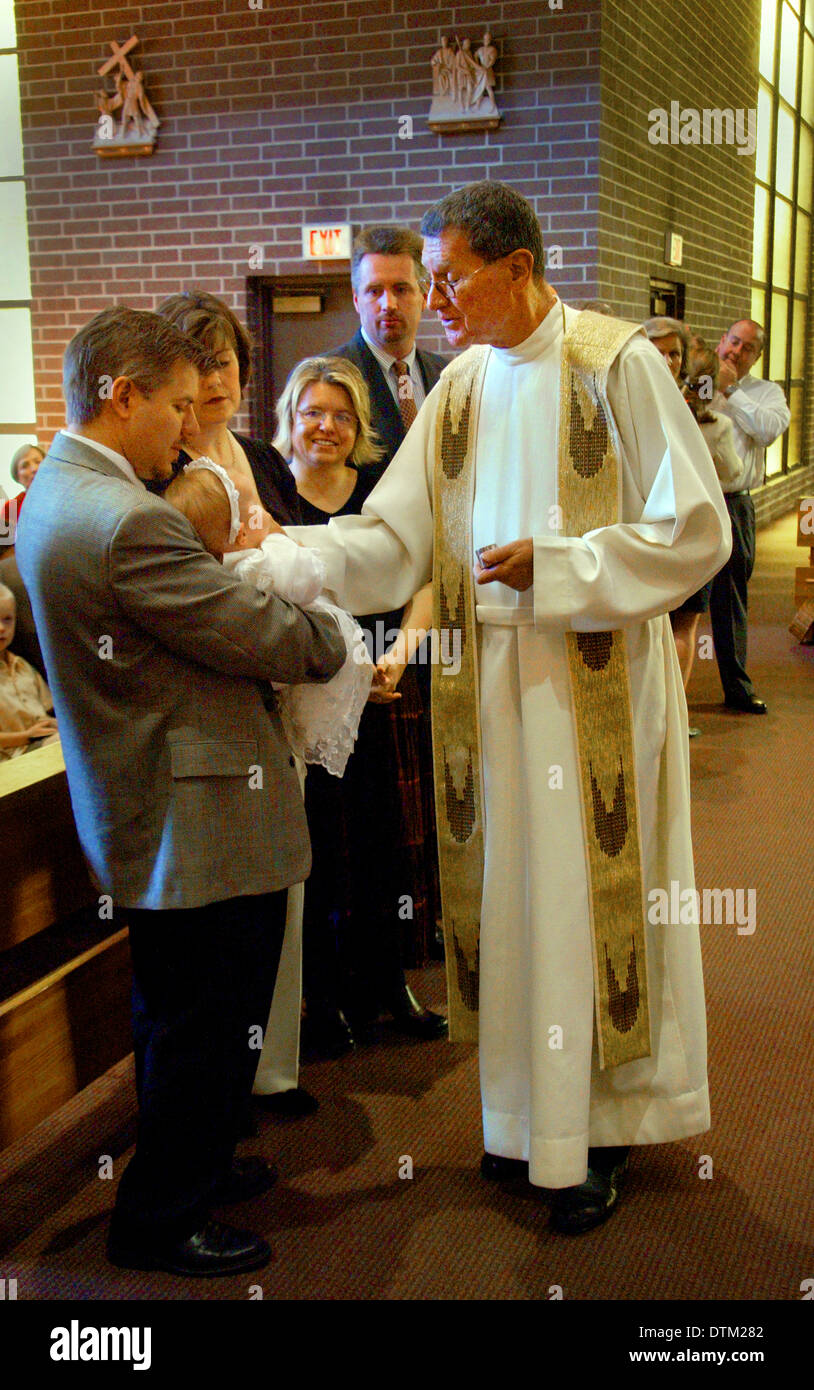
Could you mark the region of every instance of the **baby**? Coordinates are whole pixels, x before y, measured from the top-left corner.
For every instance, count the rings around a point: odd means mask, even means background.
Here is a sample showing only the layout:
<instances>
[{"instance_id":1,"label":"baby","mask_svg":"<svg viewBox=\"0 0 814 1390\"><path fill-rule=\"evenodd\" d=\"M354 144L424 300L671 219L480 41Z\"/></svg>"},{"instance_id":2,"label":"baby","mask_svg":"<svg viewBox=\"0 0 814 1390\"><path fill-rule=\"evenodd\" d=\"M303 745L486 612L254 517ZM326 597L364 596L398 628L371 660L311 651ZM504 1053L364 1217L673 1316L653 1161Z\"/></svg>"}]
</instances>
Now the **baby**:
<instances>
[{"instance_id":1,"label":"baby","mask_svg":"<svg viewBox=\"0 0 814 1390\"><path fill-rule=\"evenodd\" d=\"M45 743L58 741L57 723L53 715L53 701L45 681L27 661L8 650L14 638L16 623L16 602L13 592L6 586L0 583L0 761L11 759Z\"/></svg>"},{"instance_id":2,"label":"baby","mask_svg":"<svg viewBox=\"0 0 814 1390\"><path fill-rule=\"evenodd\" d=\"M207 550L240 579L299 606L332 614L344 636L348 656L340 670L325 684L275 685L279 713L292 750L308 763L319 764L341 778L350 755L373 678L373 669L361 629L350 615L319 596L325 581L325 565L317 553L294 543L260 505L249 479L237 471L227 470L204 456L188 464L167 487L163 497L187 517Z\"/></svg>"}]
</instances>

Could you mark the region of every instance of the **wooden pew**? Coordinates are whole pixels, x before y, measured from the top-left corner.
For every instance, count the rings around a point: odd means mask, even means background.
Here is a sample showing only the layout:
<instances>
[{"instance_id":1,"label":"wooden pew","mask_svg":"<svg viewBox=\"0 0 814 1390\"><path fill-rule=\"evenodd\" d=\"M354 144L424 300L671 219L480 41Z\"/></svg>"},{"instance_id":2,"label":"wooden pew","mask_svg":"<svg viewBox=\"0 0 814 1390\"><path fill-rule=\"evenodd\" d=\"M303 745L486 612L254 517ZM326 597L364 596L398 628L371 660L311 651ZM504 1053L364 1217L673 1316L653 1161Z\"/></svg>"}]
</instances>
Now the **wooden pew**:
<instances>
[{"instance_id":1,"label":"wooden pew","mask_svg":"<svg viewBox=\"0 0 814 1390\"><path fill-rule=\"evenodd\" d=\"M74 826L61 747L55 743L0 764L0 1144L0 1149L22 1136L130 1051L130 972L127 932L100 913L98 896L89 878Z\"/></svg>"}]
</instances>

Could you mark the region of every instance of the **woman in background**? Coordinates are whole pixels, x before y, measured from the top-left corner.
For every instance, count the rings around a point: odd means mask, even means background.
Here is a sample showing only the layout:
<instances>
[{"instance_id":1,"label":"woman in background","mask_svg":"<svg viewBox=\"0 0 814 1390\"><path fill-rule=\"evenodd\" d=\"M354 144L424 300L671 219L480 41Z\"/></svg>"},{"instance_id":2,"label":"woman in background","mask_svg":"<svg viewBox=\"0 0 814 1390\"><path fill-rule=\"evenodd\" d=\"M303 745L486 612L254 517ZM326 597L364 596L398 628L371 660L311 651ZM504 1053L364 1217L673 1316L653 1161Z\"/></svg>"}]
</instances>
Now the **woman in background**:
<instances>
[{"instance_id":1,"label":"woman in background","mask_svg":"<svg viewBox=\"0 0 814 1390\"><path fill-rule=\"evenodd\" d=\"M341 782L317 768L308 769L305 797L315 863L305 893L304 966L307 1042L318 1055L336 1056L353 1046L354 1036L386 1010L398 1029L417 1039L434 1039L446 1032L446 1019L422 1007L404 980L402 941L406 902L413 914L428 888L409 846L416 844L414 821L421 817L418 730L424 712L410 659L431 624L431 594L429 584L399 613L368 615L359 619L387 684L374 689L361 721L357 743ZM359 513L376 480L363 466L380 456L371 428L368 389L358 369L344 358L310 358L293 370L277 406L279 425L274 444L290 458L305 524L324 524L333 516Z\"/></svg>"}]
</instances>

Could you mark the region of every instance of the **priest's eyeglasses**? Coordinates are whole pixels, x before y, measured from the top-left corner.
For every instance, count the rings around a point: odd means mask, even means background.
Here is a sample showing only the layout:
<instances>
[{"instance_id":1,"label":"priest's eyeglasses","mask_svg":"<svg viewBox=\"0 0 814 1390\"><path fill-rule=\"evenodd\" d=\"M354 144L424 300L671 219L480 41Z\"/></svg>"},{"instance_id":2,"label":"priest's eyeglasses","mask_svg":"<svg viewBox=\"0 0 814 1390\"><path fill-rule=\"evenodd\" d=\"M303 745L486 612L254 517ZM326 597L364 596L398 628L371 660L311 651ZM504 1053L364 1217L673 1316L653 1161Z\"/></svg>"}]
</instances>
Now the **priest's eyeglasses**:
<instances>
[{"instance_id":1,"label":"priest's eyeglasses","mask_svg":"<svg viewBox=\"0 0 814 1390\"><path fill-rule=\"evenodd\" d=\"M328 418L332 419L337 427L343 430L349 430L356 425L358 419L355 415L345 411L332 411L313 407L302 410L297 409L296 414L306 423L314 426L323 424Z\"/></svg>"},{"instance_id":2,"label":"priest's eyeglasses","mask_svg":"<svg viewBox=\"0 0 814 1390\"><path fill-rule=\"evenodd\" d=\"M428 271L430 282L428 290L428 298L434 288L449 302L454 302L462 290L475 279L477 275L491 266L498 264L500 260L506 259L506 255L493 261L485 263L470 273L452 278L448 276L442 279L437 279Z\"/></svg>"},{"instance_id":3,"label":"priest's eyeglasses","mask_svg":"<svg viewBox=\"0 0 814 1390\"><path fill-rule=\"evenodd\" d=\"M460 276L454 279L447 277L439 280L430 274L430 282L428 290L428 298L434 288L445 299L449 302L454 302L460 292L484 270L495 262L487 262L469 274Z\"/></svg>"}]
</instances>

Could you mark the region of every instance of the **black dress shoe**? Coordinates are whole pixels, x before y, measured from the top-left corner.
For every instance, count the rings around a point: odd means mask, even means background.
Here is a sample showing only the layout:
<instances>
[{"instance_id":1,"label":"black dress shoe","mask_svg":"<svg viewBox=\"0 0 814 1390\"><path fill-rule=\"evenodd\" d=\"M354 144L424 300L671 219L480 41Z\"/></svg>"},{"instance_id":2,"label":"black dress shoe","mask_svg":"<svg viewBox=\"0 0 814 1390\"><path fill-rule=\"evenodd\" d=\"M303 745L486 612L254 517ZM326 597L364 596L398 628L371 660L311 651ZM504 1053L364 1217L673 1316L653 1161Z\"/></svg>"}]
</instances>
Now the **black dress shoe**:
<instances>
[{"instance_id":1,"label":"black dress shoe","mask_svg":"<svg viewBox=\"0 0 814 1390\"><path fill-rule=\"evenodd\" d=\"M628 1149L589 1149L589 1165L587 1180L578 1186L555 1190L552 1201L550 1220L551 1228L559 1233L571 1235L583 1234L607 1220L618 1204L620 1186L628 1163Z\"/></svg>"},{"instance_id":2,"label":"black dress shoe","mask_svg":"<svg viewBox=\"0 0 814 1390\"><path fill-rule=\"evenodd\" d=\"M238 1229L210 1219L200 1230L183 1240L152 1246L141 1243L130 1244L110 1235L107 1248L108 1260L117 1267L142 1270L159 1270L190 1277L211 1277L235 1275L265 1266L271 1258L271 1248L265 1240L247 1231Z\"/></svg>"},{"instance_id":3,"label":"black dress shoe","mask_svg":"<svg viewBox=\"0 0 814 1390\"><path fill-rule=\"evenodd\" d=\"M448 1031L448 1023L446 1017L426 1009L418 1001L409 986L405 983L396 996L389 1001L388 1008L391 1013L397 1030L419 1040L432 1040L444 1036Z\"/></svg>"},{"instance_id":4,"label":"black dress shoe","mask_svg":"<svg viewBox=\"0 0 814 1390\"><path fill-rule=\"evenodd\" d=\"M313 1057L328 1059L336 1059L355 1049L355 1039L344 1013L338 1009L308 1013L302 1022L301 1037L301 1046L303 1051Z\"/></svg>"},{"instance_id":5,"label":"black dress shoe","mask_svg":"<svg viewBox=\"0 0 814 1390\"><path fill-rule=\"evenodd\" d=\"M724 703L729 708L744 712L762 715L767 713L767 706L765 702L752 695L740 695L726 696Z\"/></svg>"},{"instance_id":6,"label":"black dress shoe","mask_svg":"<svg viewBox=\"0 0 814 1390\"><path fill-rule=\"evenodd\" d=\"M298 1086L281 1092L253 1096L253 1103L258 1109L277 1116L294 1118L312 1114L319 1108L319 1101L306 1090Z\"/></svg>"},{"instance_id":7,"label":"black dress shoe","mask_svg":"<svg viewBox=\"0 0 814 1390\"><path fill-rule=\"evenodd\" d=\"M481 1161L480 1167L481 1175L489 1181L510 1181L520 1179L528 1182L529 1166L526 1161L503 1157L484 1152Z\"/></svg>"},{"instance_id":8,"label":"black dress shoe","mask_svg":"<svg viewBox=\"0 0 814 1390\"><path fill-rule=\"evenodd\" d=\"M212 1197L213 1204L224 1205L248 1200L269 1190L277 1180L277 1171L274 1165L255 1155L233 1158L229 1175L218 1187Z\"/></svg>"}]
</instances>

